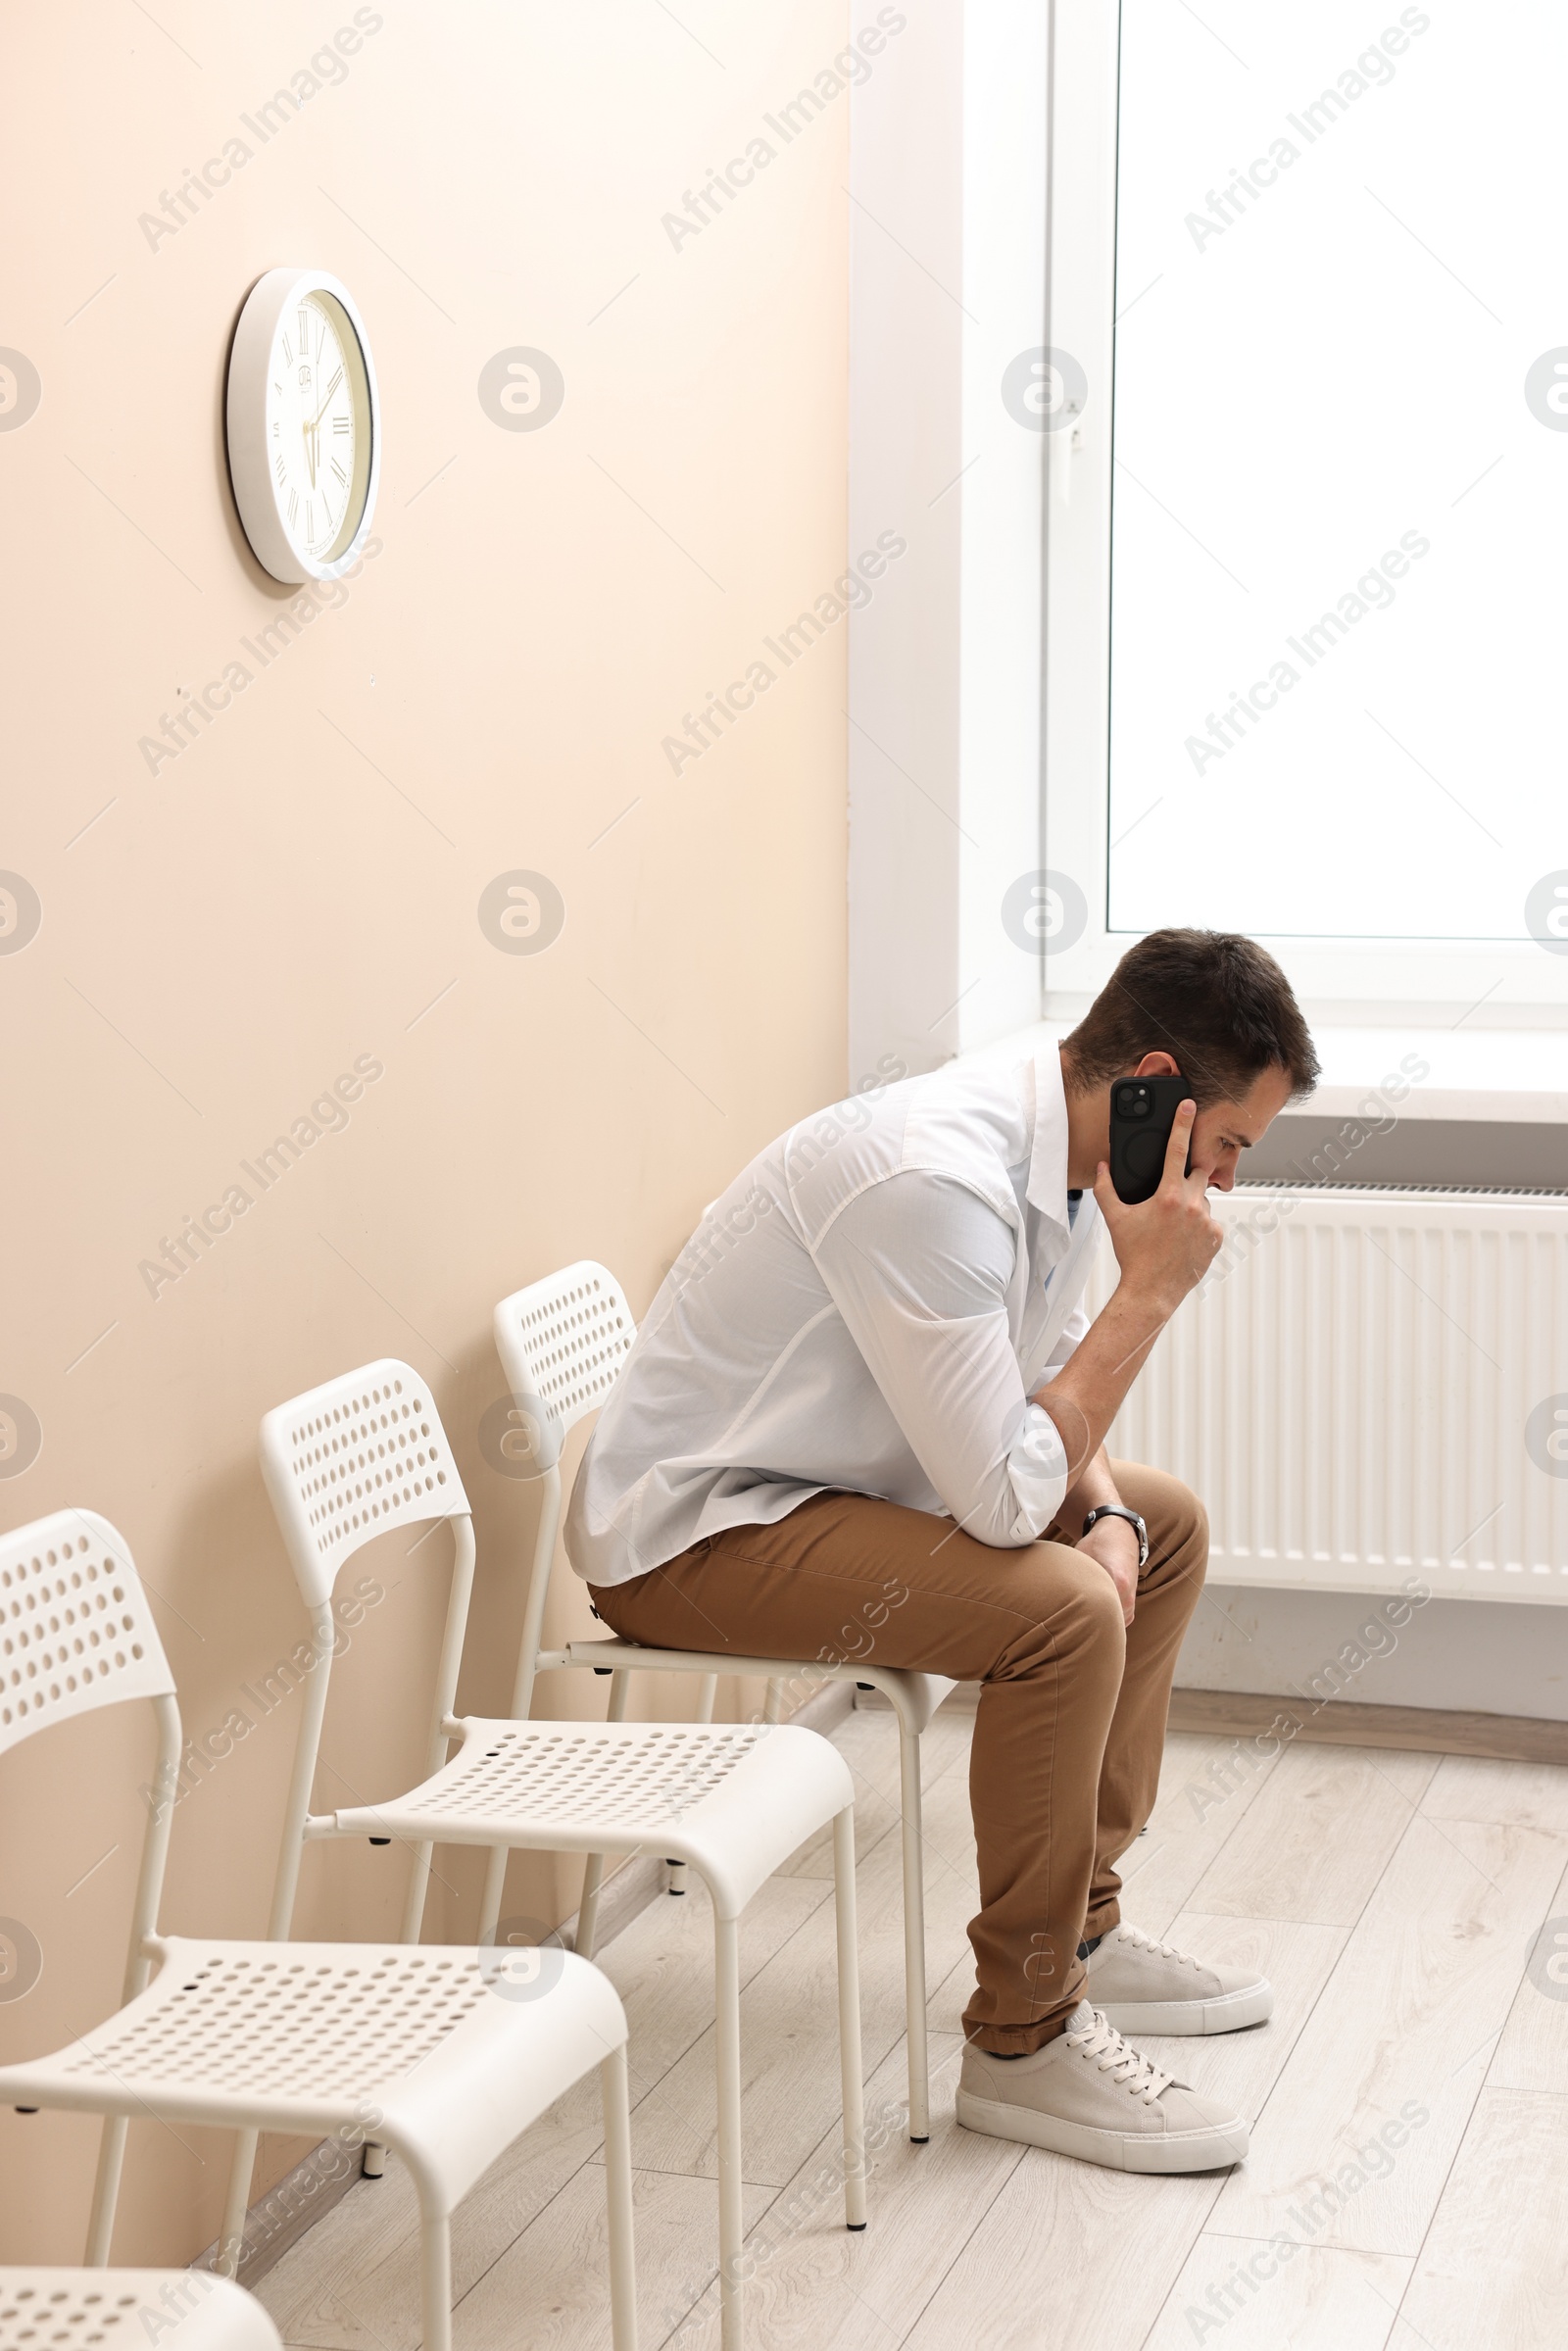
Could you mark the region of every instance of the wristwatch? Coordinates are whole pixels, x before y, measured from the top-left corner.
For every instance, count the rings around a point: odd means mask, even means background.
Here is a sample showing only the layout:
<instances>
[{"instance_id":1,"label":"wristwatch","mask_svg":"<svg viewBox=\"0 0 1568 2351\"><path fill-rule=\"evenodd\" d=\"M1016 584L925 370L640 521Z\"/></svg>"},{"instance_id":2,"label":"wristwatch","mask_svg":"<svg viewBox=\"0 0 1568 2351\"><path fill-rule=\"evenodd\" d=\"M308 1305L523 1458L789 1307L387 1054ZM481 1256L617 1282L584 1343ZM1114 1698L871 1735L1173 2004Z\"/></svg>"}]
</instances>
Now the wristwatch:
<instances>
[{"instance_id":1,"label":"wristwatch","mask_svg":"<svg viewBox=\"0 0 1568 2351\"><path fill-rule=\"evenodd\" d=\"M1112 1514L1127 1521L1135 1530L1139 1539L1140 1550L1138 1565L1140 1572L1148 1562L1150 1547L1146 1523L1142 1516L1129 1507L1119 1504L1103 1504L1091 1509L1084 1521L1082 1533L1085 1537L1098 1521Z\"/></svg>"}]
</instances>

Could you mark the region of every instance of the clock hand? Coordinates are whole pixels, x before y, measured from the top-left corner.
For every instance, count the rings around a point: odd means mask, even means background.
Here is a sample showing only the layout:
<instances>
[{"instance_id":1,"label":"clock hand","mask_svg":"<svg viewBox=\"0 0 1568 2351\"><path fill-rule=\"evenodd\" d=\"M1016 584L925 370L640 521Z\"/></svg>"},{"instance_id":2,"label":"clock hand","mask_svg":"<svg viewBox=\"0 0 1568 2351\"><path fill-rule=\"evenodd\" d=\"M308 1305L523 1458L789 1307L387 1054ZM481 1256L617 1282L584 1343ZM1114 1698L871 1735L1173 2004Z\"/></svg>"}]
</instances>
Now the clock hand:
<instances>
[{"instance_id":1,"label":"clock hand","mask_svg":"<svg viewBox=\"0 0 1568 2351\"><path fill-rule=\"evenodd\" d=\"M302 441L307 461L312 490L317 487L319 465L319 424L343 378L341 366L334 374L324 393L322 401L314 417L301 420Z\"/></svg>"},{"instance_id":2,"label":"clock hand","mask_svg":"<svg viewBox=\"0 0 1568 2351\"><path fill-rule=\"evenodd\" d=\"M340 367L327 388L321 404L314 417L301 423L313 489L316 485L319 463L319 424L327 407L331 402L342 379L342 371Z\"/></svg>"},{"instance_id":3,"label":"clock hand","mask_svg":"<svg viewBox=\"0 0 1568 2351\"><path fill-rule=\"evenodd\" d=\"M328 386L320 407L307 428L313 432L318 431L321 417L331 401L342 378L342 369L339 367Z\"/></svg>"}]
</instances>

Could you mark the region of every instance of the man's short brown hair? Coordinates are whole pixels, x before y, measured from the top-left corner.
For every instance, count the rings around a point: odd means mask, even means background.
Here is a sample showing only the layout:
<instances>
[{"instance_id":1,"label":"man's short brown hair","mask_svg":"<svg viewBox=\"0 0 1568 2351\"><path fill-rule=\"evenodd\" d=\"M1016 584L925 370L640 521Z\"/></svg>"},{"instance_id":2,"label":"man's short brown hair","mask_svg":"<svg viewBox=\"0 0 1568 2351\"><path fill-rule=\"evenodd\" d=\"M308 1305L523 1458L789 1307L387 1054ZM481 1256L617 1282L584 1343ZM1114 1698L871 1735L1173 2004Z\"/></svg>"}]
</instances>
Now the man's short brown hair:
<instances>
[{"instance_id":1,"label":"man's short brown hair","mask_svg":"<svg viewBox=\"0 0 1568 2351\"><path fill-rule=\"evenodd\" d=\"M1084 1092L1133 1070L1147 1053L1161 1051L1171 1054L1200 1107L1243 1099L1262 1072L1278 1066L1290 1076L1293 1099L1311 1091L1321 1071L1307 1026L1285 974L1271 955L1245 935L1171 927L1152 933L1128 951L1084 1019L1064 1041L1073 1091Z\"/></svg>"}]
</instances>

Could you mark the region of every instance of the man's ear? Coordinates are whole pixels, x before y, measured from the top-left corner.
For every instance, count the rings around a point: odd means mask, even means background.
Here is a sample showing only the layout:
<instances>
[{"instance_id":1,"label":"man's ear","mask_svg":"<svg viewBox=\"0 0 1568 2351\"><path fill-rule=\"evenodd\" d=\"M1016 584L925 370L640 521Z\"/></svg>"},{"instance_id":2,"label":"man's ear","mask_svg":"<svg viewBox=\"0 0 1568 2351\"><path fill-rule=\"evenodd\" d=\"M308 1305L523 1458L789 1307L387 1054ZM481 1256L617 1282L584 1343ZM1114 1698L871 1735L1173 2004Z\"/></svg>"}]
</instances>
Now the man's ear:
<instances>
[{"instance_id":1,"label":"man's ear","mask_svg":"<svg viewBox=\"0 0 1568 2351\"><path fill-rule=\"evenodd\" d=\"M1163 1052L1151 1052L1143 1056L1132 1075L1140 1078L1163 1075L1181 1075L1178 1065L1173 1055Z\"/></svg>"}]
</instances>

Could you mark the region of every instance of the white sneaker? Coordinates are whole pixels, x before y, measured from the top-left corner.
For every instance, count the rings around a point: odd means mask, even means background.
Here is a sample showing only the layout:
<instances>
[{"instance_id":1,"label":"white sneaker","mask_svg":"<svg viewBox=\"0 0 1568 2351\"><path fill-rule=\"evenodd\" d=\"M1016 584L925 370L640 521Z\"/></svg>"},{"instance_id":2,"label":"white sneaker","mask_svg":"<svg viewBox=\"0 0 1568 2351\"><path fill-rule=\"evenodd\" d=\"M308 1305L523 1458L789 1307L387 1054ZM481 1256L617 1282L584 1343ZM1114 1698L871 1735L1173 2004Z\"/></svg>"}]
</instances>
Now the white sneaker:
<instances>
[{"instance_id":1,"label":"white sneaker","mask_svg":"<svg viewBox=\"0 0 1568 2351\"><path fill-rule=\"evenodd\" d=\"M1153 2035L1193 2035L1217 2033L1258 2024L1270 2016L1274 1997L1267 1980L1249 1970L1214 1966L1199 1961L1128 1925L1109 1929L1087 1962L1087 1995L1118 2030Z\"/></svg>"},{"instance_id":2,"label":"white sneaker","mask_svg":"<svg viewBox=\"0 0 1568 2351\"><path fill-rule=\"evenodd\" d=\"M1109 2168L1145 2174L1183 2174L1230 2167L1248 2155L1249 2126L1225 2103L1200 2097L1129 2045L1102 2014L1084 2001L1073 2012L1064 2033L1030 2056L1001 2060L971 2045L965 2049L956 2098L956 2120L966 2129L1050 2149Z\"/></svg>"}]
</instances>

